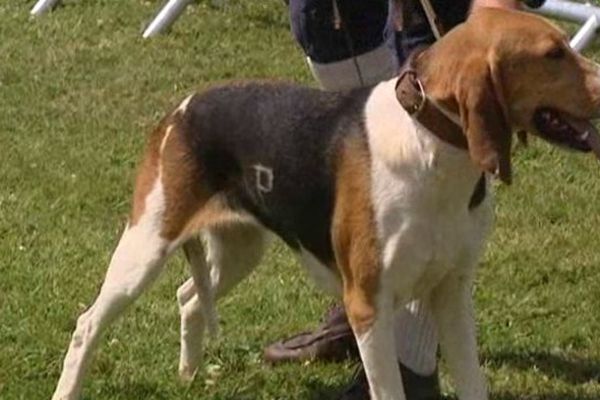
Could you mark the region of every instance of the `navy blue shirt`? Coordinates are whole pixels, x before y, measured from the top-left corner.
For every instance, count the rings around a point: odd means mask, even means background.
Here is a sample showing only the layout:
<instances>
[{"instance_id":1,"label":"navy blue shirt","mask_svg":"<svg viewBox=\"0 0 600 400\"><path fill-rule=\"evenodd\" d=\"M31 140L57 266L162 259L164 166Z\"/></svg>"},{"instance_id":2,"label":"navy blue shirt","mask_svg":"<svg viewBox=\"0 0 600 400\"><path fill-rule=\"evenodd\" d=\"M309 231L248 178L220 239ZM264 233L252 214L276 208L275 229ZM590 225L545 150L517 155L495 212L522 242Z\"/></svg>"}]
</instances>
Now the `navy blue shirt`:
<instances>
[{"instance_id":1,"label":"navy blue shirt","mask_svg":"<svg viewBox=\"0 0 600 400\"><path fill-rule=\"evenodd\" d=\"M326 63L338 61L362 54L375 49L387 41L386 38L393 38L389 42L394 43L401 63L415 47L433 42L434 38L425 16L419 0L404 0L404 8L411 15L405 21L403 32L396 32L389 14L390 6L389 0L336 0L338 11L337 16L333 4L334 0L289 0L292 32L306 54L315 62ZM471 0L432 0L432 4L444 28L448 30L466 19Z\"/></svg>"}]
</instances>

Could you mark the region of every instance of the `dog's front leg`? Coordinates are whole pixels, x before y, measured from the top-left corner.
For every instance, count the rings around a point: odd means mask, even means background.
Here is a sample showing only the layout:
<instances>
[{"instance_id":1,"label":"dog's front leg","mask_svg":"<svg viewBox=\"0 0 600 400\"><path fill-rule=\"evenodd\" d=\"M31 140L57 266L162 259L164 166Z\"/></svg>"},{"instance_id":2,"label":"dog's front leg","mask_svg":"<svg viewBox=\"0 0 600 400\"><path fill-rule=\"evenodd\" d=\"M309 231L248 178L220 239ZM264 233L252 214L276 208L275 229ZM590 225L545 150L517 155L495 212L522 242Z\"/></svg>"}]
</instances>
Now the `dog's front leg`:
<instances>
[{"instance_id":1,"label":"dog's front leg","mask_svg":"<svg viewBox=\"0 0 600 400\"><path fill-rule=\"evenodd\" d=\"M379 248L375 233L367 224L362 225L358 224L350 227L341 222L336 228L334 239L337 261L343 284L343 296L346 312L357 342L369 385L372 400L405 400L406 398L402 383L395 344L393 295L386 288L383 269L381 265ZM360 221L357 217L359 210L368 210L367 207L353 207L354 218ZM351 219L345 217L344 222ZM366 217L361 221L369 221Z\"/></svg>"},{"instance_id":2,"label":"dog's front leg","mask_svg":"<svg viewBox=\"0 0 600 400\"><path fill-rule=\"evenodd\" d=\"M344 303L348 317L358 344L373 400L406 400L400 371L397 361L393 320L394 316L393 297L385 276L386 272L381 251L382 245L374 206L372 202L371 159L367 145L359 138L353 138L345 143L337 163L337 174L334 217L332 223L332 239L335 255L335 259L342 280Z\"/></svg>"},{"instance_id":3,"label":"dog's front leg","mask_svg":"<svg viewBox=\"0 0 600 400\"><path fill-rule=\"evenodd\" d=\"M360 289L345 291L344 299L348 317L357 340L360 354L365 370L369 384L372 400L406 400L396 355L394 335L394 325L393 320L394 314L391 302L386 299L378 302L377 306L373 307L365 298L366 293L361 293Z\"/></svg>"},{"instance_id":4,"label":"dog's front leg","mask_svg":"<svg viewBox=\"0 0 600 400\"><path fill-rule=\"evenodd\" d=\"M457 395L460 400L488 400L487 386L484 375L480 367L477 352L476 331L472 296L471 292L472 286L471 279L453 275L444 280L432 293L432 309L439 333L442 354L448 365L450 374L455 383Z\"/></svg>"}]
</instances>

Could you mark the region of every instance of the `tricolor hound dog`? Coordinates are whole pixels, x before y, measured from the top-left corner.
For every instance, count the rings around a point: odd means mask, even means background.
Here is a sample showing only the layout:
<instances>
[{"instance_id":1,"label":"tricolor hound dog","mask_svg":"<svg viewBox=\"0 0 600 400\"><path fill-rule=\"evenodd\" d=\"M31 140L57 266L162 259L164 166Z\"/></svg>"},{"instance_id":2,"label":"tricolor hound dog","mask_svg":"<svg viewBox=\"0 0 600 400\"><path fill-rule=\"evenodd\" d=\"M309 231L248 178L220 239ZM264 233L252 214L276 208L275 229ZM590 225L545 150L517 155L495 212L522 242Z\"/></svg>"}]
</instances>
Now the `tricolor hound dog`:
<instances>
[{"instance_id":1,"label":"tricolor hound dog","mask_svg":"<svg viewBox=\"0 0 600 400\"><path fill-rule=\"evenodd\" d=\"M522 129L568 148L600 154L598 135L589 121L600 111L600 77L598 67L570 49L565 34L543 19L519 12L483 9L414 59L401 77L366 88L336 94L290 84L259 82L223 85L189 97L163 119L150 138L137 177L128 224L113 255L102 288L94 304L79 317L53 399L78 399L84 375L102 331L156 279L170 255L182 246L190 261L192 278L177 291L182 313L182 349L180 373L190 378L200 362L204 328L215 325L214 302L250 273L262 255L267 231L275 233L296 252L321 285L342 297L361 352L373 400L405 399L394 349L393 310L416 298L429 303L437 325L443 351L460 400L487 400L487 387L478 360L471 290L474 273L493 215L485 175L511 181L511 130ZM200 233L206 245L195 239Z\"/></svg>"}]
</instances>

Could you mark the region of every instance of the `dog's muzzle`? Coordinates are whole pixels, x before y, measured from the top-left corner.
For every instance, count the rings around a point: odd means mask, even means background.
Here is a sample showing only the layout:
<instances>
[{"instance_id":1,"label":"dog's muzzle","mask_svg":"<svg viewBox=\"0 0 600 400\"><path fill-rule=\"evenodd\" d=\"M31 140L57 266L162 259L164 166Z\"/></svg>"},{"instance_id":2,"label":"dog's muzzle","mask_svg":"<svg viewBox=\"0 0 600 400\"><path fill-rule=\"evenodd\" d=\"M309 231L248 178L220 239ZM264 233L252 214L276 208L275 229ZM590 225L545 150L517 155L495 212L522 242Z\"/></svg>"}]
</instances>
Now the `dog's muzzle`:
<instances>
[{"instance_id":1,"label":"dog's muzzle","mask_svg":"<svg viewBox=\"0 0 600 400\"><path fill-rule=\"evenodd\" d=\"M584 152L593 152L600 161L600 134L592 122L588 120L577 118L569 114L549 108L541 108L534 113L533 122L539 136L552 143L571 149Z\"/></svg>"}]
</instances>

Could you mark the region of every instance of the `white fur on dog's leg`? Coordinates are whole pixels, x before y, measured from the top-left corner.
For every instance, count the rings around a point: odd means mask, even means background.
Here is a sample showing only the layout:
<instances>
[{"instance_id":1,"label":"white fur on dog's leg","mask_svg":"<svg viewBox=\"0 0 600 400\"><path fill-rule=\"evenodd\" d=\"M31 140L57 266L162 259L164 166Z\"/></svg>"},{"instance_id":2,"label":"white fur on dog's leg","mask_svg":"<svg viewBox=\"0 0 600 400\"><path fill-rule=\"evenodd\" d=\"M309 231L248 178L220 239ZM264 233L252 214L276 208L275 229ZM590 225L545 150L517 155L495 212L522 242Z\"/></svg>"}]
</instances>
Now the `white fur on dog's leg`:
<instances>
[{"instance_id":1,"label":"white fur on dog's leg","mask_svg":"<svg viewBox=\"0 0 600 400\"><path fill-rule=\"evenodd\" d=\"M192 239L186 242L183 246L190 269L193 278L185 282L178 291L178 297L181 319L181 343L179 367L179 375L182 381L187 382L192 380L202 360L204 335L206 327L212 337L216 336L218 322L216 315L212 285L209 267L206 261L206 256L201 242L197 239Z\"/></svg>"},{"instance_id":2,"label":"white fur on dog's leg","mask_svg":"<svg viewBox=\"0 0 600 400\"><path fill-rule=\"evenodd\" d=\"M179 375L181 380L185 382L192 381L202 358L202 344L204 333L204 320L200 302L196 293L196 288L193 279L191 278L181 285L177 292L177 296L180 310L181 319L180 336L181 334L179 369Z\"/></svg>"},{"instance_id":3,"label":"white fur on dog's leg","mask_svg":"<svg viewBox=\"0 0 600 400\"><path fill-rule=\"evenodd\" d=\"M164 202L162 187L159 181L146 200L146 211L135 226L126 228L113 255L103 284L99 294L93 305L79 317L76 328L63 363L63 369L52 400L74 400L79 398L85 372L102 333L108 325L118 317L155 279L159 275L169 250L169 242L160 237L160 231Z\"/></svg>"},{"instance_id":4,"label":"white fur on dog's leg","mask_svg":"<svg viewBox=\"0 0 600 400\"><path fill-rule=\"evenodd\" d=\"M454 381L458 398L462 400L488 400L488 391L484 375L479 363L477 352L476 333L473 304L470 281L452 276L443 281L440 285L432 294L432 310L438 327L442 354L446 361L450 374Z\"/></svg>"},{"instance_id":5,"label":"white fur on dog's leg","mask_svg":"<svg viewBox=\"0 0 600 400\"><path fill-rule=\"evenodd\" d=\"M395 350L394 323L394 312L390 306L383 306L378 308L376 319L369 329L356 337L361 357L365 370L371 391L371 400L405 400L405 393L403 389L402 381Z\"/></svg>"},{"instance_id":6,"label":"white fur on dog's leg","mask_svg":"<svg viewBox=\"0 0 600 400\"><path fill-rule=\"evenodd\" d=\"M196 291L203 315L209 334L212 338L216 337L218 329L218 320L216 311L213 287L213 283L211 277L211 268L206 259L206 255L202 244L199 239L192 239L185 243L183 247L190 269Z\"/></svg>"}]
</instances>

